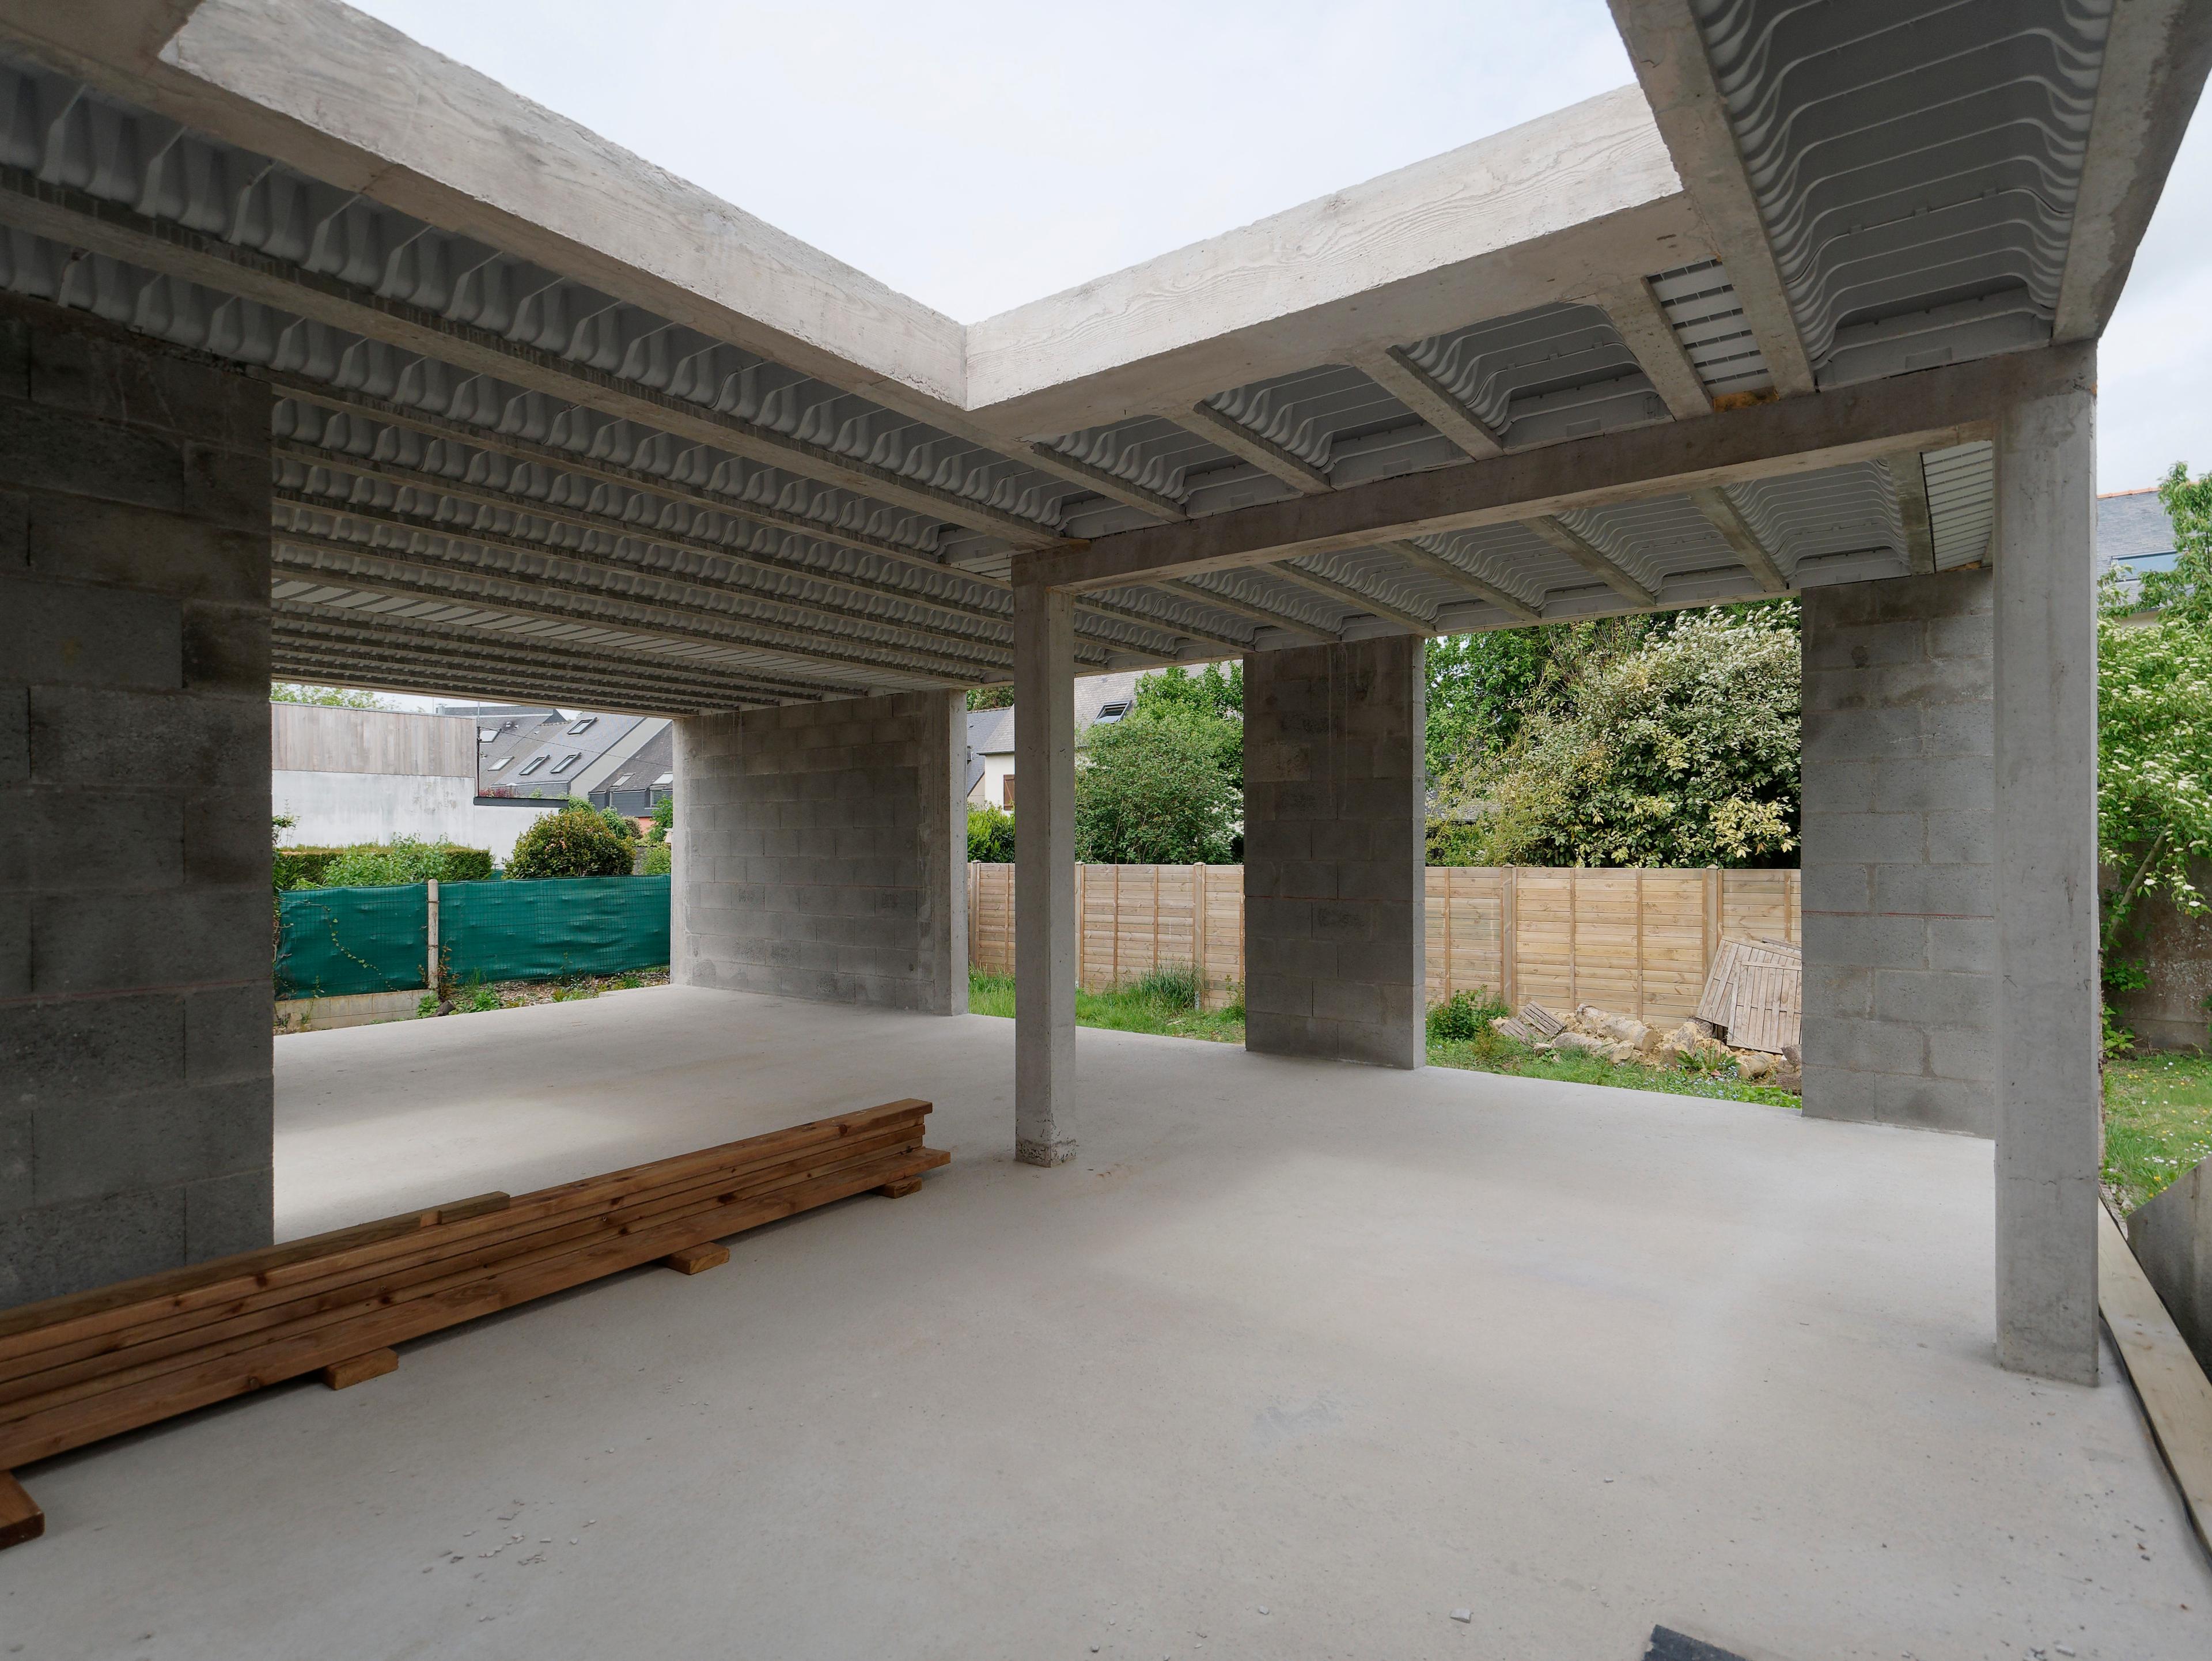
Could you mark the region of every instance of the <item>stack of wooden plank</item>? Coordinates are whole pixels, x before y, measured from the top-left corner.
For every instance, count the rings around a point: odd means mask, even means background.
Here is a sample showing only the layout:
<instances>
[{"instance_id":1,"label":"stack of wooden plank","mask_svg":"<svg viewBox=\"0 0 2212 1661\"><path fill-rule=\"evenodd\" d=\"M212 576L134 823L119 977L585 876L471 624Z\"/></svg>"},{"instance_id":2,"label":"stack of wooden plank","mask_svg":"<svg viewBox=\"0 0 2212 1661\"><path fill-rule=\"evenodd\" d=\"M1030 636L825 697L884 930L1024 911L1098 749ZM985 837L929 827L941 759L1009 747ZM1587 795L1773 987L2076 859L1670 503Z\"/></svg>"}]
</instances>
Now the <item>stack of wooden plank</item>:
<instances>
[{"instance_id":1,"label":"stack of wooden plank","mask_svg":"<svg viewBox=\"0 0 2212 1661\"><path fill-rule=\"evenodd\" d=\"M1540 1002L1531 1001L1525 1003L1516 1016L1494 1019L1492 1023L1494 1029L1504 1036L1522 1042L1533 1043L1558 1037L1564 1029L1564 1022Z\"/></svg>"},{"instance_id":2,"label":"stack of wooden plank","mask_svg":"<svg viewBox=\"0 0 2212 1661\"><path fill-rule=\"evenodd\" d=\"M319 1371L334 1389L379 1375L398 1365L392 1345L657 1259L690 1274L728 1258L712 1241L868 1189L902 1196L951 1155L922 1145L928 1103L909 1098L518 1196L491 1195L0 1313L0 1546L36 1536L40 1515L8 1473L19 1465L282 1380Z\"/></svg>"},{"instance_id":3,"label":"stack of wooden plank","mask_svg":"<svg viewBox=\"0 0 2212 1661\"><path fill-rule=\"evenodd\" d=\"M1726 1042L1735 1048L1780 1055L1795 1050L1799 1042L1802 1007L1802 949L1793 943L1771 939L1723 939L1713 959L1696 1017L1725 1033Z\"/></svg>"}]
</instances>

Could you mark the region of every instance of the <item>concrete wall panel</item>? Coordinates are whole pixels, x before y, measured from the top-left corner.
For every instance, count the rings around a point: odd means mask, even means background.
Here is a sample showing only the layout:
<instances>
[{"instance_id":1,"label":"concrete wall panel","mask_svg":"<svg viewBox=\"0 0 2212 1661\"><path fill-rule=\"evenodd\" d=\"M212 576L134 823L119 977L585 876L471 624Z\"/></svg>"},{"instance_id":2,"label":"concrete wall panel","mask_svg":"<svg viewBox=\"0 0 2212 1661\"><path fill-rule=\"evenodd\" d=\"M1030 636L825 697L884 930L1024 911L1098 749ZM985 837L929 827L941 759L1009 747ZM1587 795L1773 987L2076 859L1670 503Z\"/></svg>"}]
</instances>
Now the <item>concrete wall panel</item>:
<instances>
[{"instance_id":1,"label":"concrete wall panel","mask_svg":"<svg viewBox=\"0 0 2212 1661\"><path fill-rule=\"evenodd\" d=\"M266 1244L271 1230L271 991L265 795L269 749L269 391L264 385L125 339L58 311L21 306L0 315L0 1306L29 1301Z\"/></svg>"}]
</instances>

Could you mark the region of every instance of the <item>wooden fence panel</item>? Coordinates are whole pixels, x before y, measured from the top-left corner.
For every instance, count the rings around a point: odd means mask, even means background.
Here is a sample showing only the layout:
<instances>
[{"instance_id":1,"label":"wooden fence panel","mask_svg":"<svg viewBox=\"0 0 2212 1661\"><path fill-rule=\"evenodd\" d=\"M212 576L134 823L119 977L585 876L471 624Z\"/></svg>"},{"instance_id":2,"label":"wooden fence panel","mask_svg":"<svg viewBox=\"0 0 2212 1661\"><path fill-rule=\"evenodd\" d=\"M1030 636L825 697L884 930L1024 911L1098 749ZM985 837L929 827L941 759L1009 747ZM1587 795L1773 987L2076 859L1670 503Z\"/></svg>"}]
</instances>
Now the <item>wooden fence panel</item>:
<instances>
[{"instance_id":1,"label":"wooden fence panel","mask_svg":"<svg viewBox=\"0 0 2212 1661\"><path fill-rule=\"evenodd\" d=\"M1428 1000L1435 1003L1462 991L1496 994L1514 1007L1531 999L1565 1009L1585 1001L1667 1025L1694 1013L1711 960L1725 938L1801 940L1800 879L1796 871L1486 867L1431 867L1425 873ZM1200 966L1207 1007L1222 1007L1244 980L1242 867L1078 866L1077 910L1080 922L1079 984L1096 992L1132 983L1156 967ZM1010 975L1013 969L1013 867L977 864L969 867L969 963L982 971Z\"/></svg>"}]
</instances>

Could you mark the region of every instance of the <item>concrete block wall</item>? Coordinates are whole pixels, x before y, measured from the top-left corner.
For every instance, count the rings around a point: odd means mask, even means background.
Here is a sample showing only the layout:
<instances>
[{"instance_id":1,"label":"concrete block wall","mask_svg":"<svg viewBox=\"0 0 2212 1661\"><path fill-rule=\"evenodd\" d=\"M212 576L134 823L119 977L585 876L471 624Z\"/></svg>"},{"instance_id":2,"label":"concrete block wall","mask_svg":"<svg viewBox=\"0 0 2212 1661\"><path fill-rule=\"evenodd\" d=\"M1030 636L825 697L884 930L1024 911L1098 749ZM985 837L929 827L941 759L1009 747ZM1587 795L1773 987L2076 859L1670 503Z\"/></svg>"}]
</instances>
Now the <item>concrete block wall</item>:
<instances>
[{"instance_id":1,"label":"concrete block wall","mask_svg":"<svg viewBox=\"0 0 2212 1661\"><path fill-rule=\"evenodd\" d=\"M1256 654L1245 659L1245 843L1247 1047L1252 1050L1416 1068L1425 1062L1424 642L1414 636L1387 636L1350 643Z\"/></svg>"},{"instance_id":2,"label":"concrete block wall","mask_svg":"<svg viewBox=\"0 0 2212 1661\"><path fill-rule=\"evenodd\" d=\"M52 308L13 303L0 310L0 1306L30 1301L269 1243L271 1229L271 940L269 880L269 389Z\"/></svg>"},{"instance_id":3,"label":"concrete block wall","mask_svg":"<svg viewBox=\"0 0 2212 1661\"><path fill-rule=\"evenodd\" d=\"M1992 685L1992 582L1986 569L1819 588L1803 596L1803 1103L1810 1115L1995 1135L1996 969Z\"/></svg>"},{"instance_id":4,"label":"concrete block wall","mask_svg":"<svg viewBox=\"0 0 2212 1661\"><path fill-rule=\"evenodd\" d=\"M678 720L676 728L676 869L672 973L679 983L946 1013L966 1011L964 702L960 694L930 691Z\"/></svg>"}]
</instances>

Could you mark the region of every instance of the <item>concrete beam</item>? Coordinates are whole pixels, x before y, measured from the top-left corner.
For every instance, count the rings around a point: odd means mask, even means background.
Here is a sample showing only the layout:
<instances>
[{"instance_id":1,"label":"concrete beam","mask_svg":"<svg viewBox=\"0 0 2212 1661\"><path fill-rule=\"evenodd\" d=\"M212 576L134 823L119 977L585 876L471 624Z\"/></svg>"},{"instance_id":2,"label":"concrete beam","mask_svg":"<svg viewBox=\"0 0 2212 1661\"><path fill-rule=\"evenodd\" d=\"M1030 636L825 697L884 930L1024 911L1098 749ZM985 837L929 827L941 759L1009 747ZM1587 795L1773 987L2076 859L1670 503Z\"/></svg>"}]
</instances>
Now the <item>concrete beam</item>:
<instances>
[{"instance_id":1,"label":"concrete beam","mask_svg":"<svg viewBox=\"0 0 2212 1661\"><path fill-rule=\"evenodd\" d=\"M1452 559L1413 541L1395 541L1380 545L1386 550L1449 580L1522 623L1541 622L1541 611L1510 591L1471 571Z\"/></svg>"},{"instance_id":2,"label":"concrete beam","mask_svg":"<svg viewBox=\"0 0 2212 1661\"><path fill-rule=\"evenodd\" d=\"M280 648L272 654L271 668L276 678L420 696L459 693L487 699L573 703L614 713L667 715L708 713L733 706L694 697L674 697L587 678L579 678L550 673L529 674L410 660L370 652L295 652Z\"/></svg>"},{"instance_id":3,"label":"concrete beam","mask_svg":"<svg viewBox=\"0 0 2212 1661\"><path fill-rule=\"evenodd\" d=\"M1290 581L1351 608L1353 612L1370 614L1425 635L1436 632L1437 624L1433 615L1425 615L1381 599L1363 589L1347 584L1287 560L1267 566L1269 574Z\"/></svg>"},{"instance_id":4,"label":"concrete beam","mask_svg":"<svg viewBox=\"0 0 2212 1661\"><path fill-rule=\"evenodd\" d=\"M1679 176L1710 234L1712 247L1724 265L1780 395L1790 398L1814 391L1814 377L1689 0L1610 0L1613 15Z\"/></svg>"},{"instance_id":5,"label":"concrete beam","mask_svg":"<svg viewBox=\"0 0 2212 1661\"><path fill-rule=\"evenodd\" d=\"M1075 1001L1079 934L1075 907L1073 662L1072 596L1022 583L1016 589L1015 705L1023 714L1016 727L1016 800L1019 826L1016 864L1016 1159L1044 1167L1064 1164L1075 1154Z\"/></svg>"},{"instance_id":6,"label":"concrete beam","mask_svg":"<svg viewBox=\"0 0 2212 1661\"><path fill-rule=\"evenodd\" d=\"M1676 420L1695 419L1713 414L1711 396L1647 280L1640 277L1611 287L1591 301L1605 313Z\"/></svg>"},{"instance_id":7,"label":"concrete beam","mask_svg":"<svg viewBox=\"0 0 2212 1661\"><path fill-rule=\"evenodd\" d=\"M1525 521L1530 530L1624 598L1641 606L1656 604L1656 593L1625 569L1616 560L1553 515L1536 515Z\"/></svg>"},{"instance_id":8,"label":"concrete beam","mask_svg":"<svg viewBox=\"0 0 2212 1661\"><path fill-rule=\"evenodd\" d=\"M1246 618L1261 625L1279 629L1320 643L1341 639L1341 632L1311 624L1288 612L1221 593L1189 581L1168 577L1149 585Z\"/></svg>"},{"instance_id":9,"label":"concrete beam","mask_svg":"<svg viewBox=\"0 0 2212 1661\"><path fill-rule=\"evenodd\" d=\"M374 593L430 599L514 615L628 633L643 637L708 645L859 669L932 685L966 687L993 672L984 664L953 666L933 656L926 660L944 666L920 669L886 655L826 650L797 631L764 627L750 619L738 618L750 632L735 633L705 626L702 613L627 600L599 587L469 566L437 557L286 530L272 532L273 563L278 572ZM459 585L456 577L482 584L480 591ZM588 598L590 605L568 603L571 593Z\"/></svg>"},{"instance_id":10,"label":"concrete beam","mask_svg":"<svg viewBox=\"0 0 2212 1661\"><path fill-rule=\"evenodd\" d=\"M290 490L272 490L272 503L368 526L439 538L449 545L471 545L540 561L562 563L623 581L625 587L510 566L483 566L465 559L432 555L410 547L378 547L278 525L277 534L318 539L325 548L358 546L376 556L586 596L607 595L626 603L658 605L708 622L757 624L847 647L906 654L962 669L1004 669L1012 659L1007 643L972 635L952 636L924 624L901 622L833 601L791 599L753 586L629 560L610 552L583 550L463 526L447 521L349 504ZM833 624L838 618L881 632L872 636ZM763 610L749 611L727 605L730 601L748 602ZM1107 654L1094 648L1090 660L1103 664ZM797 613L798 622L776 611Z\"/></svg>"},{"instance_id":11,"label":"concrete beam","mask_svg":"<svg viewBox=\"0 0 2212 1661\"><path fill-rule=\"evenodd\" d=\"M2054 320L2057 342L2094 339L2100 335L2111 317L2212 65L2212 9L2193 0L2134 0L2112 9Z\"/></svg>"},{"instance_id":12,"label":"concrete beam","mask_svg":"<svg viewBox=\"0 0 2212 1661\"><path fill-rule=\"evenodd\" d=\"M1917 447L1885 455L1881 460L1892 480L1898 502L1905 538L1908 570L1914 575L1930 575L1936 569L1932 530L1932 516L1922 453Z\"/></svg>"},{"instance_id":13,"label":"concrete beam","mask_svg":"<svg viewBox=\"0 0 2212 1661\"><path fill-rule=\"evenodd\" d=\"M321 273L165 222L156 222L69 186L47 183L18 168L0 168L0 223L258 303L536 392L914 511L1003 538L1018 547L1042 547L1053 538L1049 528L899 474L500 335L360 289Z\"/></svg>"},{"instance_id":14,"label":"concrete beam","mask_svg":"<svg viewBox=\"0 0 2212 1661\"><path fill-rule=\"evenodd\" d=\"M2099 1372L2097 1242L2101 1124L2097 788L2097 644L2094 579L2094 389L2081 386L2023 399L2007 412L1997 432L1994 697L1997 949L1996 1317L1999 1358L2008 1369L2094 1384Z\"/></svg>"},{"instance_id":15,"label":"concrete beam","mask_svg":"<svg viewBox=\"0 0 2212 1661\"><path fill-rule=\"evenodd\" d=\"M1486 459L1503 453L1498 437L1451 393L1400 348L1390 346L1357 355L1352 364L1473 459Z\"/></svg>"},{"instance_id":16,"label":"concrete beam","mask_svg":"<svg viewBox=\"0 0 2212 1661\"><path fill-rule=\"evenodd\" d=\"M1724 489L1718 486L1702 486L1688 492L1690 500L1707 520L1717 531L1764 589L1777 594L1786 591L1790 582Z\"/></svg>"},{"instance_id":17,"label":"concrete beam","mask_svg":"<svg viewBox=\"0 0 2212 1661\"><path fill-rule=\"evenodd\" d=\"M1334 488L1325 472L1276 445L1211 405L1200 401L1187 412L1170 417L1178 424L1256 466L1306 496L1327 494Z\"/></svg>"},{"instance_id":18,"label":"concrete beam","mask_svg":"<svg viewBox=\"0 0 2212 1661\"><path fill-rule=\"evenodd\" d=\"M1902 447L1939 448L1990 435L1998 412L2021 395L2078 383L2094 356L2078 346L1996 356L1719 413L1702 420L1638 428L1340 489L1327 496L1233 508L1179 526L1140 528L1016 557L1017 577L1078 590L1152 581L1160 576L1266 563L1306 553L1335 551L1537 516L1874 459Z\"/></svg>"}]
</instances>

